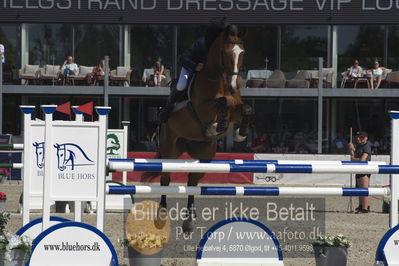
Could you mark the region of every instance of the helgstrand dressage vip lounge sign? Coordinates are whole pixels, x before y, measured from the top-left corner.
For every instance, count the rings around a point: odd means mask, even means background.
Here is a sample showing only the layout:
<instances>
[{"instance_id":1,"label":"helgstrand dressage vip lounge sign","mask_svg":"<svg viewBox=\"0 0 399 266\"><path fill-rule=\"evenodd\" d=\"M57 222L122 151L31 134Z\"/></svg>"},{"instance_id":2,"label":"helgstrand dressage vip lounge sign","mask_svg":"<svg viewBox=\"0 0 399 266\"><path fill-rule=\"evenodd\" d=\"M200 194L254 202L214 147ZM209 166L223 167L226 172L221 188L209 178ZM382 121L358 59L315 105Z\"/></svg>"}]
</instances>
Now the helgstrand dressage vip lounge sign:
<instances>
[{"instance_id":1,"label":"helgstrand dressage vip lounge sign","mask_svg":"<svg viewBox=\"0 0 399 266\"><path fill-rule=\"evenodd\" d=\"M128 23L205 23L211 18L225 15L234 23L243 23L247 24L256 23L291 24L341 24L366 23L398 23L399 0L0 0L0 15L2 22L23 22L74 23L95 22L124 24Z\"/></svg>"}]
</instances>

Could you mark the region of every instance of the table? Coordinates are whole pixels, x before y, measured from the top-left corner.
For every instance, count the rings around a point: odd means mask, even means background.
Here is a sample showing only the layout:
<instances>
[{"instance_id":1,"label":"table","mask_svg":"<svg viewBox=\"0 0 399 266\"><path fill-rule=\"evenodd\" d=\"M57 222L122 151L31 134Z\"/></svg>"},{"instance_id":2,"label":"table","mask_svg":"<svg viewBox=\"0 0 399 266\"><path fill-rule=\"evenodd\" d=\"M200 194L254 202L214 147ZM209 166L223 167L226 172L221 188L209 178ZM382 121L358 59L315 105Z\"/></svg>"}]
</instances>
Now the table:
<instances>
[{"instance_id":1,"label":"table","mask_svg":"<svg viewBox=\"0 0 399 266\"><path fill-rule=\"evenodd\" d=\"M142 79L145 84L147 80L151 75L155 74L154 73L154 69L152 68L146 68L145 70L144 68Z\"/></svg>"},{"instance_id":2,"label":"table","mask_svg":"<svg viewBox=\"0 0 399 266\"><path fill-rule=\"evenodd\" d=\"M273 71L269 70L248 70L247 76L247 80L254 79L266 79L270 77L272 75Z\"/></svg>"}]
</instances>

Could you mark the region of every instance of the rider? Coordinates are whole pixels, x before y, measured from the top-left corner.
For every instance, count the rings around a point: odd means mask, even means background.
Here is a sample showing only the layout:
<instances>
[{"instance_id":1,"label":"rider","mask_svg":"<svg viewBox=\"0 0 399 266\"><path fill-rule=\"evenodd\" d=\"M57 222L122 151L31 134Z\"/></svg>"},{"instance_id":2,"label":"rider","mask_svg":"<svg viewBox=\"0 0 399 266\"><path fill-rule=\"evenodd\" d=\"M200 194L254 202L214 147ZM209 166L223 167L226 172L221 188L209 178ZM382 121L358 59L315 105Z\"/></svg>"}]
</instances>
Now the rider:
<instances>
[{"instance_id":1,"label":"rider","mask_svg":"<svg viewBox=\"0 0 399 266\"><path fill-rule=\"evenodd\" d=\"M211 21L207 28L204 36L199 38L192 46L181 55L180 60L182 67L179 78L177 84L171 86L171 92L169 96L168 101L165 107L161 110L160 115L161 121L165 122L168 118L176 103L185 95L186 91L187 84L189 79L194 73L202 70L208 54L210 48L212 44L221 33L223 32L227 25L224 17L221 21ZM222 124L221 126L218 126L219 132L224 132ZM227 128L227 120L225 123Z\"/></svg>"}]
</instances>

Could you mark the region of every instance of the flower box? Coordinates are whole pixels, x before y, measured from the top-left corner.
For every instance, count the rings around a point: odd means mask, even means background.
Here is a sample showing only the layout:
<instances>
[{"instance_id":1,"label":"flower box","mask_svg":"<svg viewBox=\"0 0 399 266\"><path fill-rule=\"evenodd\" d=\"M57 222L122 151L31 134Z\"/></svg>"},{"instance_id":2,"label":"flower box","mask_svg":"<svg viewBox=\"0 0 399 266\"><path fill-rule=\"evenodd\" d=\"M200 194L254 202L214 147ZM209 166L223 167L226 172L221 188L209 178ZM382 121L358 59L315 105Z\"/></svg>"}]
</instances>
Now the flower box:
<instances>
[{"instance_id":1,"label":"flower box","mask_svg":"<svg viewBox=\"0 0 399 266\"><path fill-rule=\"evenodd\" d=\"M0 266L21 266L25 265L25 263L26 251L21 249L15 249L8 252L4 250L0 250Z\"/></svg>"},{"instance_id":2,"label":"flower box","mask_svg":"<svg viewBox=\"0 0 399 266\"><path fill-rule=\"evenodd\" d=\"M5 212L0 213L0 266L21 266L25 264L29 256L32 244L30 239L26 236L19 236L15 234L6 231L6 225L10 219L10 214Z\"/></svg>"},{"instance_id":3,"label":"flower box","mask_svg":"<svg viewBox=\"0 0 399 266\"><path fill-rule=\"evenodd\" d=\"M348 248L344 247L340 247L318 246L314 246L314 247L316 266L335 266L337 265L342 266L346 266L347 264Z\"/></svg>"},{"instance_id":4,"label":"flower box","mask_svg":"<svg viewBox=\"0 0 399 266\"><path fill-rule=\"evenodd\" d=\"M334 236L320 236L312 243L314 251L315 257L316 266L334 266L338 265L342 266L346 266L347 264L348 249L351 245L347 238L341 234Z\"/></svg>"}]
</instances>

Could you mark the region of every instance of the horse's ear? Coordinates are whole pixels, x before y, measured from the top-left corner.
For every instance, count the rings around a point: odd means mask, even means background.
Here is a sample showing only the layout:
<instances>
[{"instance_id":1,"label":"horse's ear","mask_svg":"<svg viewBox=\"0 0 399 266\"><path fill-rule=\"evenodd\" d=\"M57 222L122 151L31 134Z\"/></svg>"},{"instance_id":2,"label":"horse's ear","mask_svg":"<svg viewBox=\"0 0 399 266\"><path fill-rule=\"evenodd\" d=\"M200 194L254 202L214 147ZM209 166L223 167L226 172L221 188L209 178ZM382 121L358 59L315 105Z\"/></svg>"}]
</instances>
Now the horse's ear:
<instances>
[{"instance_id":1,"label":"horse's ear","mask_svg":"<svg viewBox=\"0 0 399 266\"><path fill-rule=\"evenodd\" d=\"M37 147L38 145L37 141L36 143L35 141L33 144L34 147Z\"/></svg>"},{"instance_id":2,"label":"horse's ear","mask_svg":"<svg viewBox=\"0 0 399 266\"><path fill-rule=\"evenodd\" d=\"M241 27L240 27L238 34L238 37L242 38L240 39L245 39L247 35L247 27L245 26Z\"/></svg>"},{"instance_id":3,"label":"horse's ear","mask_svg":"<svg viewBox=\"0 0 399 266\"><path fill-rule=\"evenodd\" d=\"M59 144L58 143L52 146L54 146L54 147L58 149L59 148Z\"/></svg>"}]
</instances>

